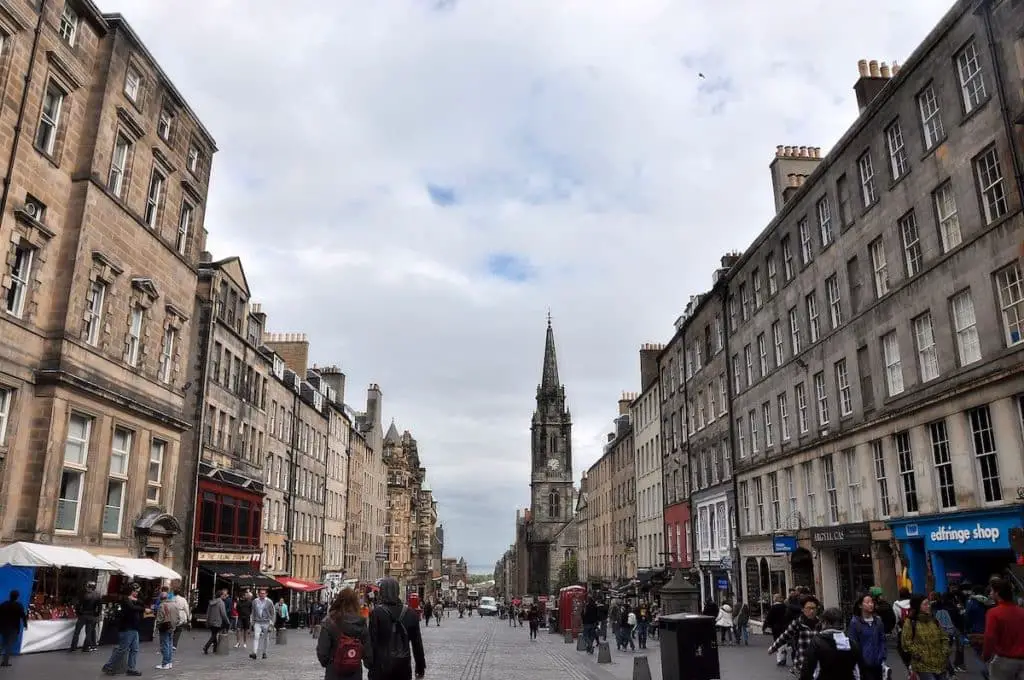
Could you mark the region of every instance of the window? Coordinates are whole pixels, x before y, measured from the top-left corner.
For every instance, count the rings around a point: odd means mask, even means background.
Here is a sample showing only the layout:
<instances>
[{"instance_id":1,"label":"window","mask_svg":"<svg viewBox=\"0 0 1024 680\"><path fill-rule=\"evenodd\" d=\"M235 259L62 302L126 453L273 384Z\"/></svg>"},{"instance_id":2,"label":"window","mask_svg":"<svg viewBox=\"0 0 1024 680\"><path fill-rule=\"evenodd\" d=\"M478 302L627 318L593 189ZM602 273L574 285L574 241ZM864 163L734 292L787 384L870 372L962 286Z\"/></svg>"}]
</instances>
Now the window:
<instances>
[{"instance_id":1,"label":"window","mask_svg":"<svg viewBox=\"0 0 1024 680\"><path fill-rule=\"evenodd\" d=\"M179 217L176 241L175 247L178 253L184 255L186 252L194 215L194 207L187 201L183 201Z\"/></svg>"},{"instance_id":2,"label":"window","mask_svg":"<svg viewBox=\"0 0 1024 680\"><path fill-rule=\"evenodd\" d=\"M786 485L788 493L787 522L787 526L793 526L789 523L794 519L798 512L798 504L795 481L794 467L791 466L785 469L786 477Z\"/></svg>"},{"instance_id":3,"label":"window","mask_svg":"<svg viewBox=\"0 0 1024 680\"><path fill-rule=\"evenodd\" d=\"M912 211L899 220L898 224L902 240L907 277L911 278L921 271L923 263L923 258L915 212Z\"/></svg>"},{"instance_id":4,"label":"window","mask_svg":"<svg viewBox=\"0 0 1024 680\"><path fill-rule=\"evenodd\" d=\"M975 164L978 187L982 202L986 223L990 224L1005 215L1008 209L1001 168L996 148L993 146L983 153L976 159Z\"/></svg>"},{"instance_id":5,"label":"window","mask_svg":"<svg viewBox=\"0 0 1024 680\"><path fill-rule=\"evenodd\" d=\"M778 476L777 472L772 472L768 474L769 495L771 505L771 509L769 514L770 530L777 530L781 525L781 509L779 489Z\"/></svg>"},{"instance_id":6,"label":"window","mask_svg":"<svg viewBox=\"0 0 1024 680\"><path fill-rule=\"evenodd\" d=\"M829 454L821 457L822 464L822 468L828 515L828 523L834 525L839 523L839 507L838 496L834 466L833 455Z\"/></svg>"},{"instance_id":7,"label":"window","mask_svg":"<svg viewBox=\"0 0 1024 680\"><path fill-rule=\"evenodd\" d=\"M969 113L976 109L986 99L986 90L975 43L973 41L956 55L957 69L963 104L965 113Z\"/></svg>"},{"instance_id":8,"label":"window","mask_svg":"<svg viewBox=\"0 0 1024 680\"><path fill-rule=\"evenodd\" d=\"M755 454L759 452L759 431L756 412L752 409L748 413L748 423L750 431L751 443L751 452Z\"/></svg>"},{"instance_id":9,"label":"window","mask_svg":"<svg viewBox=\"0 0 1024 680\"><path fill-rule=\"evenodd\" d=\"M948 435L945 421L941 420L929 424L928 428L931 440L933 463L935 467L937 485L939 493L940 507L944 509L956 508L957 503L953 469Z\"/></svg>"},{"instance_id":10,"label":"window","mask_svg":"<svg viewBox=\"0 0 1024 680\"><path fill-rule=\"evenodd\" d=\"M742 320L745 321L749 319L750 315L750 298L748 289L746 283L740 283L739 288L741 303L741 308Z\"/></svg>"},{"instance_id":11,"label":"window","mask_svg":"<svg viewBox=\"0 0 1024 680\"><path fill-rule=\"evenodd\" d=\"M898 119L885 130L887 149L889 154L890 164L890 169L893 180L899 179L908 171L908 163L906 150L903 138L902 129Z\"/></svg>"},{"instance_id":12,"label":"window","mask_svg":"<svg viewBox=\"0 0 1024 680\"><path fill-rule=\"evenodd\" d=\"M754 308L758 309L763 305L762 282L759 268L754 268L752 275L752 283L754 294Z\"/></svg>"},{"instance_id":13,"label":"window","mask_svg":"<svg viewBox=\"0 0 1024 680\"><path fill-rule=\"evenodd\" d=\"M943 252L947 252L960 244L962 239L954 193L951 182L947 182L934 192L934 199L939 226Z\"/></svg>"},{"instance_id":14,"label":"window","mask_svg":"<svg viewBox=\"0 0 1024 680\"><path fill-rule=\"evenodd\" d=\"M832 219L830 202L827 195L818 201L817 206L817 214L821 237L822 249L830 245L834 238L832 226Z\"/></svg>"},{"instance_id":15,"label":"window","mask_svg":"<svg viewBox=\"0 0 1024 680\"><path fill-rule=\"evenodd\" d=\"M784 279L787 283L793 279L794 275L793 259L791 243L791 239L789 235L787 235L782 238L781 243L783 258L783 269Z\"/></svg>"},{"instance_id":16,"label":"window","mask_svg":"<svg viewBox=\"0 0 1024 680\"><path fill-rule=\"evenodd\" d=\"M772 418L771 405L769 401L762 404L762 417L764 422L765 432L765 438L766 448L771 448L774 444L774 432Z\"/></svg>"},{"instance_id":17,"label":"window","mask_svg":"<svg viewBox=\"0 0 1024 680\"><path fill-rule=\"evenodd\" d=\"M142 330L144 318L144 309L138 305L132 308L129 325L128 340L127 362L132 366L137 367L140 356Z\"/></svg>"},{"instance_id":18,"label":"window","mask_svg":"<svg viewBox=\"0 0 1024 680\"><path fill-rule=\"evenodd\" d=\"M55 526L56 531L76 532L78 527L92 422L88 417L77 414L70 414L64 452L64 461L56 513Z\"/></svg>"},{"instance_id":19,"label":"window","mask_svg":"<svg viewBox=\"0 0 1024 680\"><path fill-rule=\"evenodd\" d=\"M50 156L54 154L61 116L66 93L51 80L47 85L43 102L40 118L36 133L35 144L40 151Z\"/></svg>"},{"instance_id":20,"label":"window","mask_svg":"<svg viewBox=\"0 0 1024 680\"><path fill-rule=\"evenodd\" d=\"M914 319L913 325L918 356L919 368L922 382L927 382L938 377L939 373L937 354L934 337L933 324L930 313L926 313Z\"/></svg>"},{"instance_id":21,"label":"window","mask_svg":"<svg viewBox=\"0 0 1024 680\"><path fill-rule=\"evenodd\" d=\"M967 414L971 430L973 449L977 464L985 502L997 502L1002 500L1002 494L998 464L998 460L992 421L988 405L970 410Z\"/></svg>"},{"instance_id":22,"label":"window","mask_svg":"<svg viewBox=\"0 0 1024 680\"><path fill-rule=\"evenodd\" d=\"M936 146L944 137L944 128L938 103L933 85L929 84L917 97L918 104L924 136L924 142L925 150L929 150Z\"/></svg>"},{"instance_id":23,"label":"window","mask_svg":"<svg viewBox=\"0 0 1024 680\"><path fill-rule=\"evenodd\" d=\"M724 348L724 334L723 321L720 313L715 315L714 319L715 339L716 343L715 348L716 353L720 351Z\"/></svg>"},{"instance_id":24,"label":"window","mask_svg":"<svg viewBox=\"0 0 1024 680\"><path fill-rule=\"evenodd\" d=\"M736 329L737 324L737 300L735 296L729 296L729 322L730 330Z\"/></svg>"},{"instance_id":25,"label":"window","mask_svg":"<svg viewBox=\"0 0 1024 680\"><path fill-rule=\"evenodd\" d=\"M754 487L757 523L757 529L758 533L763 533L765 529L764 498L763 487L763 482L761 477L754 478Z\"/></svg>"},{"instance_id":26,"label":"window","mask_svg":"<svg viewBox=\"0 0 1024 680\"><path fill-rule=\"evenodd\" d=\"M740 458L745 458L747 454L746 441L744 434L746 428L744 427L742 418L736 418L736 429L738 441Z\"/></svg>"},{"instance_id":27,"label":"window","mask_svg":"<svg viewBox=\"0 0 1024 680\"><path fill-rule=\"evenodd\" d=\"M124 501L124 493L126 484L126 480L110 478L107 483L106 498L102 518L102 532L106 535L120 535Z\"/></svg>"},{"instance_id":28,"label":"window","mask_svg":"<svg viewBox=\"0 0 1024 680\"><path fill-rule=\"evenodd\" d=\"M757 341L759 356L760 377L766 377L769 372L769 367L766 342L764 333L762 333L757 336Z\"/></svg>"},{"instance_id":29,"label":"window","mask_svg":"<svg viewBox=\"0 0 1024 680\"><path fill-rule=\"evenodd\" d=\"M843 322L840 289L837 274L834 274L826 279L826 290L829 307L830 325L833 330L837 329Z\"/></svg>"},{"instance_id":30,"label":"window","mask_svg":"<svg viewBox=\"0 0 1024 680\"><path fill-rule=\"evenodd\" d=\"M785 393L780 393L777 398L780 422L780 434L783 441L790 439L788 400L788 395Z\"/></svg>"},{"instance_id":31,"label":"window","mask_svg":"<svg viewBox=\"0 0 1024 680\"><path fill-rule=\"evenodd\" d=\"M808 265L813 259L813 253L810 228L806 217L799 219L798 226L798 233L800 238L801 256L801 264L804 266Z\"/></svg>"},{"instance_id":32,"label":"window","mask_svg":"<svg viewBox=\"0 0 1024 680\"><path fill-rule=\"evenodd\" d=\"M108 180L108 188L114 195L120 198L124 193L128 159L131 145L128 139L122 134L118 134L116 139L111 161L111 165Z\"/></svg>"},{"instance_id":33,"label":"window","mask_svg":"<svg viewBox=\"0 0 1024 680\"><path fill-rule=\"evenodd\" d=\"M869 249L874 275L873 275L876 297L880 298L889 292L889 284L886 257L884 247L884 243L880 236L870 244Z\"/></svg>"},{"instance_id":34,"label":"window","mask_svg":"<svg viewBox=\"0 0 1024 680\"><path fill-rule=\"evenodd\" d=\"M891 509L888 485L886 463L884 453L884 448L881 440L877 440L871 443L872 449L873 465L875 473L877 490L879 499L879 509L880 517L884 519L891 516Z\"/></svg>"},{"instance_id":35,"label":"window","mask_svg":"<svg viewBox=\"0 0 1024 680\"><path fill-rule=\"evenodd\" d=\"M975 312L972 299L969 291L963 291L952 298L951 302L954 328L956 339L960 364L965 366L980 360L981 356L980 343L977 329Z\"/></svg>"},{"instance_id":36,"label":"window","mask_svg":"<svg viewBox=\"0 0 1024 680\"><path fill-rule=\"evenodd\" d=\"M174 328L167 328L164 333L163 344L159 368L159 379L165 383L170 383L173 376L173 360L175 348L176 332Z\"/></svg>"},{"instance_id":37,"label":"window","mask_svg":"<svg viewBox=\"0 0 1024 680\"><path fill-rule=\"evenodd\" d=\"M848 486L848 503L849 521L854 522L859 522L863 521L863 509L861 497L861 479L859 471L857 468L857 457L855 449L850 449L842 453Z\"/></svg>"},{"instance_id":38,"label":"window","mask_svg":"<svg viewBox=\"0 0 1024 680\"><path fill-rule=\"evenodd\" d=\"M66 0L63 9L60 20L58 32L62 39L69 45L74 47L79 23L79 18L77 14L71 6L69 1Z\"/></svg>"},{"instance_id":39,"label":"window","mask_svg":"<svg viewBox=\"0 0 1024 680\"><path fill-rule=\"evenodd\" d=\"M162 171L154 164L151 175L147 196L144 218L147 225L152 228L156 227L157 220L165 184L166 178Z\"/></svg>"},{"instance_id":40,"label":"window","mask_svg":"<svg viewBox=\"0 0 1024 680\"><path fill-rule=\"evenodd\" d=\"M882 337L883 354L886 371L886 382L889 396L896 396L904 391L904 384L898 340L895 330Z\"/></svg>"},{"instance_id":41,"label":"window","mask_svg":"<svg viewBox=\"0 0 1024 680\"><path fill-rule=\"evenodd\" d=\"M805 302L809 323L809 339L812 344L816 342L820 339L820 325L818 312L816 304L816 295L813 291L805 297Z\"/></svg>"},{"instance_id":42,"label":"window","mask_svg":"<svg viewBox=\"0 0 1024 680\"><path fill-rule=\"evenodd\" d=\"M816 491L817 485L814 479L814 468L813 461L808 461L801 464L804 490L807 496L808 523L813 527L817 522Z\"/></svg>"},{"instance_id":43,"label":"window","mask_svg":"<svg viewBox=\"0 0 1024 680\"><path fill-rule=\"evenodd\" d=\"M835 373L837 389L839 399L840 415L844 417L853 414L852 398L846 359L844 358L835 363Z\"/></svg>"},{"instance_id":44,"label":"window","mask_svg":"<svg viewBox=\"0 0 1024 680\"><path fill-rule=\"evenodd\" d=\"M13 391L4 387L0 387L0 446L4 445L10 414L11 404L13 397Z\"/></svg>"},{"instance_id":45,"label":"window","mask_svg":"<svg viewBox=\"0 0 1024 680\"><path fill-rule=\"evenodd\" d=\"M142 76L134 67L129 66L126 71L124 89L124 94L133 102L137 103L141 94L142 82Z\"/></svg>"},{"instance_id":46,"label":"window","mask_svg":"<svg viewBox=\"0 0 1024 680\"><path fill-rule=\"evenodd\" d=\"M732 363L733 367L734 392L738 393L742 390L741 367L738 356L734 354Z\"/></svg>"},{"instance_id":47,"label":"window","mask_svg":"<svg viewBox=\"0 0 1024 680\"><path fill-rule=\"evenodd\" d=\"M799 354L801 350L801 331L800 322L797 309L794 307L789 310L789 320L792 351L792 355L795 356Z\"/></svg>"},{"instance_id":48,"label":"window","mask_svg":"<svg viewBox=\"0 0 1024 680\"><path fill-rule=\"evenodd\" d=\"M830 421L827 389L823 372L819 372L814 375L813 379L817 406L818 420L818 424L823 427L827 425Z\"/></svg>"},{"instance_id":49,"label":"window","mask_svg":"<svg viewBox=\"0 0 1024 680\"><path fill-rule=\"evenodd\" d=\"M162 109L158 119L157 130L158 136L165 141L169 141L171 136L174 118L173 114L166 109Z\"/></svg>"},{"instance_id":50,"label":"window","mask_svg":"<svg viewBox=\"0 0 1024 680\"><path fill-rule=\"evenodd\" d=\"M865 152L858 160L858 168L860 180L862 201L865 208L869 207L877 201L877 194L875 182L875 173L870 152Z\"/></svg>"},{"instance_id":51,"label":"window","mask_svg":"<svg viewBox=\"0 0 1024 680\"><path fill-rule=\"evenodd\" d=\"M188 169L193 175L197 174L199 168L201 155L199 150L195 145L190 146L188 153L186 165Z\"/></svg>"},{"instance_id":52,"label":"window","mask_svg":"<svg viewBox=\"0 0 1024 680\"><path fill-rule=\"evenodd\" d=\"M149 462L147 470L147 486L146 497L148 503L156 504L160 502L163 468L167 446L166 442L154 438L151 443L150 450Z\"/></svg>"},{"instance_id":53,"label":"window","mask_svg":"<svg viewBox=\"0 0 1024 680\"><path fill-rule=\"evenodd\" d=\"M724 373L722 373L719 378L719 414L721 415L726 413L728 409L728 399L726 377Z\"/></svg>"},{"instance_id":54,"label":"window","mask_svg":"<svg viewBox=\"0 0 1024 680\"><path fill-rule=\"evenodd\" d=\"M844 227L851 224L853 220L853 216L851 194L848 177L844 174L837 179L837 194L841 220Z\"/></svg>"},{"instance_id":55,"label":"window","mask_svg":"<svg viewBox=\"0 0 1024 680\"><path fill-rule=\"evenodd\" d=\"M774 352L775 367L781 367L785 360L784 351L784 337L779 320L772 323L772 329Z\"/></svg>"},{"instance_id":56,"label":"window","mask_svg":"<svg viewBox=\"0 0 1024 680\"><path fill-rule=\"evenodd\" d=\"M753 373L752 354L751 347L749 344L744 347L744 357L746 377L746 384L748 387L754 383Z\"/></svg>"},{"instance_id":57,"label":"window","mask_svg":"<svg viewBox=\"0 0 1024 680\"><path fill-rule=\"evenodd\" d=\"M103 313L106 291L106 285L100 281L93 281L90 287L90 301L86 318L86 341L91 345L96 346L101 336L102 329Z\"/></svg>"},{"instance_id":58,"label":"window","mask_svg":"<svg viewBox=\"0 0 1024 680\"><path fill-rule=\"evenodd\" d=\"M1019 265L1015 263L996 273L996 283L998 299L1001 311L1006 342L1008 347L1018 344L1022 341L1024 333L1024 279Z\"/></svg>"},{"instance_id":59,"label":"window","mask_svg":"<svg viewBox=\"0 0 1024 680\"><path fill-rule=\"evenodd\" d=\"M767 258L766 265L768 284L768 293L770 297L776 294L778 290L777 271L777 263L775 253L770 253Z\"/></svg>"},{"instance_id":60,"label":"window","mask_svg":"<svg viewBox=\"0 0 1024 680\"><path fill-rule=\"evenodd\" d=\"M806 392L804 383L797 383L795 386L795 393L797 409L798 423L798 429L801 434L808 432L807 403Z\"/></svg>"},{"instance_id":61,"label":"window","mask_svg":"<svg viewBox=\"0 0 1024 680\"><path fill-rule=\"evenodd\" d=\"M112 440L112 446L110 466L110 474L113 476L126 477L129 469L129 460L133 436L133 432L120 428L115 428Z\"/></svg>"},{"instance_id":62,"label":"window","mask_svg":"<svg viewBox=\"0 0 1024 680\"><path fill-rule=\"evenodd\" d=\"M742 517L742 525L746 533L751 533L752 529L750 522L750 502L748 482L742 480L739 484L739 493L741 501Z\"/></svg>"},{"instance_id":63,"label":"window","mask_svg":"<svg viewBox=\"0 0 1024 680\"><path fill-rule=\"evenodd\" d=\"M11 270L11 279L6 298L6 312L20 319L24 315L26 301L30 287L34 252L31 248L19 245L15 247L14 260Z\"/></svg>"},{"instance_id":64,"label":"window","mask_svg":"<svg viewBox=\"0 0 1024 680\"><path fill-rule=\"evenodd\" d=\"M916 477L915 466L909 433L905 431L897 433L894 437L904 502L904 509L907 514L919 512L919 507L916 484Z\"/></svg>"}]
</instances>

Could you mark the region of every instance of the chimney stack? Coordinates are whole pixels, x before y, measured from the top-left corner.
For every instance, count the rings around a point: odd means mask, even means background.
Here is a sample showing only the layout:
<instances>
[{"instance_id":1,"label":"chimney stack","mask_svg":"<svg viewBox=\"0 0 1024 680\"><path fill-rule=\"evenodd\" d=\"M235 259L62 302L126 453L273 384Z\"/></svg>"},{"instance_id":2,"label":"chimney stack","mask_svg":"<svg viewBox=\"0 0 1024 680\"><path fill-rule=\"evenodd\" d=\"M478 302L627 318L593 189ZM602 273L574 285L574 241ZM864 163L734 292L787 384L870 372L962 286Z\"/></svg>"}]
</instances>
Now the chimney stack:
<instances>
[{"instance_id":1,"label":"chimney stack","mask_svg":"<svg viewBox=\"0 0 1024 680\"><path fill-rule=\"evenodd\" d=\"M660 344L644 343L640 350L641 390L646 391L659 377L658 358L665 345Z\"/></svg>"},{"instance_id":2,"label":"chimney stack","mask_svg":"<svg viewBox=\"0 0 1024 680\"><path fill-rule=\"evenodd\" d=\"M775 158L770 166L777 213L781 211L783 207L814 171L821 162L821 151L820 147L801 145L802 146L778 145L776 149Z\"/></svg>"},{"instance_id":3,"label":"chimney stack","mask_svg":"<svg viewBox=\"0 0 1024 680\"><path fill-rule=\"evenodd\" d=\"M858 69L859 77L854 86L860 114L864 112L892 78L900 69L894 61L892 71L886 62L880 63L876 60L867 61L862 59L858 61ZM865 62L868 67L865 69Z\"/></svg>"}]
</instances>

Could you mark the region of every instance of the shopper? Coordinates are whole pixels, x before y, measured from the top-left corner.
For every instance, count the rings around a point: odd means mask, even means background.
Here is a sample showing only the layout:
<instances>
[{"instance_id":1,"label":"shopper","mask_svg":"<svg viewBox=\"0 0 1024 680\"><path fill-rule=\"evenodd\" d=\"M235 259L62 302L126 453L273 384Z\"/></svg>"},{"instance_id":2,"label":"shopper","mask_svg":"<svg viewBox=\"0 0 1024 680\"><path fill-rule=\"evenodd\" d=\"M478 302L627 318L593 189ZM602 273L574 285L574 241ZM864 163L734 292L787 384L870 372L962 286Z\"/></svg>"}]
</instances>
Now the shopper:
<instances>
[{"instance_id":1,"label":"shopper","mask_svg":"<svg viewBox=\"0 0 1024 680\"><path fill-rule=\"evenodd\" d=\"M208 654L211 647L216 655L218 648L220 631L228 629L229 625L228 613L225 604L228 594L227 590L223 590L208 603L206 624L210 634L210 638L204 646L203 649L204 654Z\"/></svg>"},{"instance_id":2,"label":"shopper","mask_svg":"<svg viewBox=\"0 0 1024 680\"><path fill-rule=\"evenodd\" d=\"M373 664L373 650L367 620L361 616L359 595L351 588L345 588L337 596L331 605L326 618L320 627L316 652L319 663L325 670L325 680L358 680L362 678L363 667L369 670Z\"/></svg>"}]
</instances>

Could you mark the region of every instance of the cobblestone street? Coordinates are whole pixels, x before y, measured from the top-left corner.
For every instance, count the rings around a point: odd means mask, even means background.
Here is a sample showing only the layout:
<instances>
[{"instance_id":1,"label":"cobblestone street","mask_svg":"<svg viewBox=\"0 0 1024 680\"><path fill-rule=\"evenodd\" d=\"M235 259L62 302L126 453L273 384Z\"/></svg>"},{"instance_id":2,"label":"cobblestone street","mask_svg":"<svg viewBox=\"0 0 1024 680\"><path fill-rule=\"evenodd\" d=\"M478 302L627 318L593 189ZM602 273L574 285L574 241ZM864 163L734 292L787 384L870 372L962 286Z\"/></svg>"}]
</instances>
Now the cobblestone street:
<instances>
[{"instance_id":1,"label":"cobblestone street","mask_svg":"<svg viewBox=\"0 0 1024 680\"><path fill-rule=\"evenodd\" d=\"M427 659L427 680L632 680L633 657L644 655L643 651L619 653L612 649L613 664L597 665L597 655L589 656L542 628L537 642L530 642L527 626L511 628L505 620L472 618L447 618L440 628L432 626L423 629ZM213 680L227 678L244 678L248 680L319 680L324 673L314 657L314 642L305 630L289 631L288 645L271 645L269 660L252 662L243 650L232 648L229 656L204 656L200 650L207 637L201 629L183 636L171 671L154 670L159 659L156 643L145 643L140 651L139 668L145 677L191 680ZM92 654L53 652L15 658L13 671L16 677L49 678L63 677L84 680L106 677L99 670L111 651L106 647ZM757 677L778 680L787 680L792 677L784 670L774 668L774 658L767 655L768 639L754 635L750 647L725 647L720 650L722 678L728 680ZM660 653L657 641L651 641L646 652L654 680L661 679ZM894 653L890 655L899 679L901 666ZM957 676L962 680L977 680L979 673ZM971 659L972 667L977 671L977 662Z\"/></svg>"}]
</instances>

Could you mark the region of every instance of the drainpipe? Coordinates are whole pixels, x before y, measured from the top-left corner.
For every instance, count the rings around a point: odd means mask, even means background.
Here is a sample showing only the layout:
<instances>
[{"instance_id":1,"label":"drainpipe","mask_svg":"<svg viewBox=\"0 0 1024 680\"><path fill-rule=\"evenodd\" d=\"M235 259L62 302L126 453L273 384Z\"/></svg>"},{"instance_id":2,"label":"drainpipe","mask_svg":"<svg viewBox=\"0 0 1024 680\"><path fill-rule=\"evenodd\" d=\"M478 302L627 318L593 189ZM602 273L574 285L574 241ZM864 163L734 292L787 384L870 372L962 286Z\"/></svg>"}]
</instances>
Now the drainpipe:
<instances>
[{"instance_id":1,"label":"drainpipe","mask_svg":"<svg viewBox=\"0 0 1024 680\"><path fill-rule=\"evenodd\" d=\"M33 76L41 33L48 0L41 0L39 14L34 32L32 45L27 70L24 77L23 91L19 105L17 119L13 131L12 145L6 174L3 179L3 187L0 196L0 220L5 215L9 196L17 154L20 144L26 112L31 80Z\"/></svg>"},{"instance_id":2,"label":"drainpipe","mask_svg":"<svg viewBox=\"0 0 1024 680\"><path fill-rule=\"evenodd\" d=\"M1011 113L1008 107L1008 96L1002 60L993 27L992 4L991 0L982 0L975 12L981 16L983 22L993 68L996 87L997 100L1011 152L1011 157L1019 198L1024 201L1024 162L1021 158L1021 153L1015 138L1015 129Z\"/></svg>"}]
</instances>

